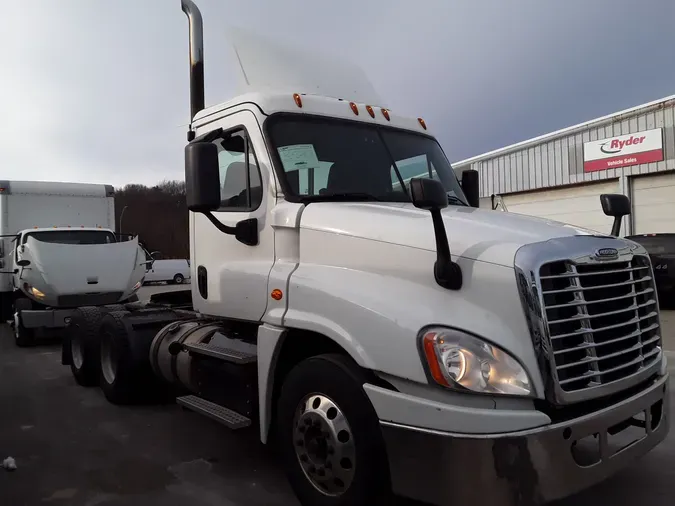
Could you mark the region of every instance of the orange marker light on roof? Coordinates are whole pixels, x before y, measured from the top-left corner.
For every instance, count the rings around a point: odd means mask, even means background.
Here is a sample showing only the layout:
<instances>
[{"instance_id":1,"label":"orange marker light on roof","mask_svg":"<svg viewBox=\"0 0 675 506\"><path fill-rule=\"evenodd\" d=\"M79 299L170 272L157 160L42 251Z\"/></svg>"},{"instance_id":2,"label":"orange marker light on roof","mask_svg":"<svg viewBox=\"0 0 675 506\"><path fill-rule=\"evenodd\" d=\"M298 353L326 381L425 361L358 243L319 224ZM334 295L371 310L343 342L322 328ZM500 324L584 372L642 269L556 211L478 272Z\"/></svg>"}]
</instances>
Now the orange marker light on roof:
<instances>
[{"instance_id":1,"label":"orange marker light on roof","mask_svg":"<svg viewBox=\"0 0 675 506\"><path fill-rule=\"evenodd\" d=\"M279 289L273 289L271 293L271 298L272 298L277 301L281 300L283 296L283 292Z\"/></svg>"},{"instance_id":2,"label":"orange marker light on roof","mask_svg":"<svg viewBox=\"0 0 675 506\"><path fill-rule=\"evenodd\" d=\"M354 102L350 102L350 107L356 116L357 115L359 114L359 113L357 105Z\"/></svg>"},{"instance_id":3,"label":"orange marker light on roof","mask_svg":"<svg viewBox=\"0 0 675 506\"><path fill-rule=\"evenodd\" d=\"M382 108L381 110L382 114L388 122L389 120L390 122L390 115L388 109Z\"/></svg>"},{"instance_id":4,"label":"orange marker light on roof","mask_svg":"<svg viewBox=\"0 0 675 506\"><path fill-rule=\"evenodd\" d=\"M419 123L425 131L427 128L426 124L424 120L425 119L420 118L418 118L418 121Z\"/></svg>"},{"instance_id":5,"label":"orange marker light on roof","mask_svg":"<svg viewBox=\"0 0 675 506\"><path fill-rule=\"evenodd\" d=\"M298 93L294 93L293 96L293 98L296 104L299 108L302 108L302 101L301 97Z\"/></svg>"},{"instance_id":6,"label":"orange marker light on roof","mask_svg":"<svg viewBox=\"0 0 675 506\"><path fill-rule=\"evenodd\" d=\"M375 118L375 114L373 109L370 105L366 105L366 109L369 114L372 118Z\"/></svg>"}]
</instances>

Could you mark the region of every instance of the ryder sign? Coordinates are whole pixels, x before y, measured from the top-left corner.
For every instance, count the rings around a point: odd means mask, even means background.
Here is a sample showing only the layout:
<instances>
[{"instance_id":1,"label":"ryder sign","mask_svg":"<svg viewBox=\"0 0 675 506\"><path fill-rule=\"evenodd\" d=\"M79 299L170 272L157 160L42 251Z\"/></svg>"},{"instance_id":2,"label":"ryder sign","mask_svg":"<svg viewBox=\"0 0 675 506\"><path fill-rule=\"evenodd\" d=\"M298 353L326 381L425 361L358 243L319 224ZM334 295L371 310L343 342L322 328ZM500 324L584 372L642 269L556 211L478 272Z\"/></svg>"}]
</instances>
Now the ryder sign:
<instances>
[{"instance_id":1,"label":"ryder sign","mask_svg":"<svg viewBox=\"0 0 675 506\"><path fill-rule=\"evenodd\" d=\"M658 128L641 132L630 134L584 143L583 147L584 165L584 172L590 172L628 166L663 161L663 152L662 129Z\"/></svg>"}]
</instances>

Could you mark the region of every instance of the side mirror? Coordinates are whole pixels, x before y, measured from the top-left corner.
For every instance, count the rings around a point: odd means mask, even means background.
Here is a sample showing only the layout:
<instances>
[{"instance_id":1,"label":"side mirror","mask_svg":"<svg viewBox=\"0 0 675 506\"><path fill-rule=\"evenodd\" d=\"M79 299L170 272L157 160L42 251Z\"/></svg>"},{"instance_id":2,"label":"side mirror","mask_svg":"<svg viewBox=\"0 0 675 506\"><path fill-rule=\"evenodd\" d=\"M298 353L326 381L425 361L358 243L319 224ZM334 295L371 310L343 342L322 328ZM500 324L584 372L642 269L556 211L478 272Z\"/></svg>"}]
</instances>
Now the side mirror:
<instances>
[{"instance_id":1,"label":"side mirror","mask_svg":"<svg viewBox=\"0 0 675 506\"><path fill-rule=\"evenodd\" d=\"M409 186L412 202L415 207L426 210L439 210L448 206L448 197L442 183L430 178L412 178L409 183Z\"/></svg>"},{"instance_id":2,"label":"side mirror","mask_svg":"<svg viewBox=\"0 0 675 506\"><path fill-rule=\"evenodd\" d=\"M614 217L614 221L611 232L611 235L618 237L620 232L621 222L623 217L631 214L631 206L630 199L626 196L622 194L601 194L600 197L601 204L604 214L608 216Z\"/></svg>"},{"instance_id":3,"label":"side mirror","mask_svg":"<svg viewBox=\"0 0 675 506\"><path fill-rule=\"evenodd\" d=\"M462 272L458 264L452 261L446 232L441 213L442 209L448 206L448 198L445 188L441 182L428 178L412 178L409 184L410 194L413 205L418 208L430 211L434 228L437 257L434 267L434 276L438 285L444 288L452 290L459 290L462 285Z\"/></svg>"},{"instance_id":4,"label":"side mirror","mask_svg":"<svg viewBox=\"0 0 675 506\"><path fill-rule=\"evenodd\" d=\"M462 172L461 183L462 189L467 199L469 205L474 208L479 208L479 175L478 171L471 169Z\"/></svg>"},{"instance_id":5,"label":"side mirror","mask_svg":"<svg viewBox=\"0 0 675 506\"><path fill-rule=\"evenodd\" d=\"M217 146L210 142L195 142L188 144L185 148L185 166L186 198L187 206L190 211L203 213L217 210L220 206L221 199L218 154Z\"/></svg>"},{"instance_id":6,"label":"side mirror","mask_svg":"<svg viewBox=\"0 0 675 506\"><path fill-rule=\"evenodd\" d=\"M25 259L21 259L16 262L18 266L22 267L26 267L30 265L31 263L29 260Z\"/></svg>"}]
</instances>

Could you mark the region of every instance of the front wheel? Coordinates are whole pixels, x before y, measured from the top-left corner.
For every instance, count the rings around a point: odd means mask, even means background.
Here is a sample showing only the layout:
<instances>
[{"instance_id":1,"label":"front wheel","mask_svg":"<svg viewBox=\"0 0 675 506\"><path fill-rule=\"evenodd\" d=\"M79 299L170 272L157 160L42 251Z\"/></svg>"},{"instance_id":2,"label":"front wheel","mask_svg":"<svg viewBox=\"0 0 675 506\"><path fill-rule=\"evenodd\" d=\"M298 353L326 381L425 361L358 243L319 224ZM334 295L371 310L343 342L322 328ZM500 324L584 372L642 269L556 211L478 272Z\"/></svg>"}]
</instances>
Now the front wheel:
<instances>
[{"instance_id":1,"label":"front wheel","mask_svg":"<svg viewBox=\"0 0 675 506\"><path fill-rule=\"evenodd\" d=\"M173 279L174 284L181 284L183 283L185 278L184 277L182 274L176 274Z\"/></svg>"},{"instance_id":2,"label":"front wheel","mask_svg":"<svg viewBox=\"0 0 675 506\"><path fill-rule=\"evenodd\" d=\"M278 424L281 455L291 486L302 504L306 506L361 506L385 503L390 490L388 467L383 439L376 414L362 387L365 380L360 369L347 358L340 355L327 354L310 358L297 365L289 374L283 385L278 402Z\"/></svg>"}]
</instances>

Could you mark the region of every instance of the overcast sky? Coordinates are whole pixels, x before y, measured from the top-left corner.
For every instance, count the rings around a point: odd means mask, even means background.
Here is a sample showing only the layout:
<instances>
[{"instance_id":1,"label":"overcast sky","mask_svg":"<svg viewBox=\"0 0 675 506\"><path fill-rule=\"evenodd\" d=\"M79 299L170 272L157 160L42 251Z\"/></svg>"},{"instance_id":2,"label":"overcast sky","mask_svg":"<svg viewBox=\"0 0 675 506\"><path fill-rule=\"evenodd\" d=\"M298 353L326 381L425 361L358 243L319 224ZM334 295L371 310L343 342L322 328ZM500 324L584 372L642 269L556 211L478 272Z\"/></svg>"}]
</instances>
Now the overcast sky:
<instances>
[{"instance_id":1,"label":"overcast sky","mask_svg":"<svg viewBox=\"0 0 675 506\"><path fill-rule=\"evenodd\" d=\"M228 100L234 89L233 58L226 37L226 24L248 28L282 41L303 44L352 60L364 67L377 91L399 112L426 118L452 162L675 93L675 0L342 0L336 3L325 0L196 0L205 18L206 105ZM153 184L163 179L182 179L186 123L189 119L187 21L176 0L1 0L0 45L3 49L0 84L0 179L52 180L111 183L118 187L131 182Z\"/></svg>"}]
</instances>

